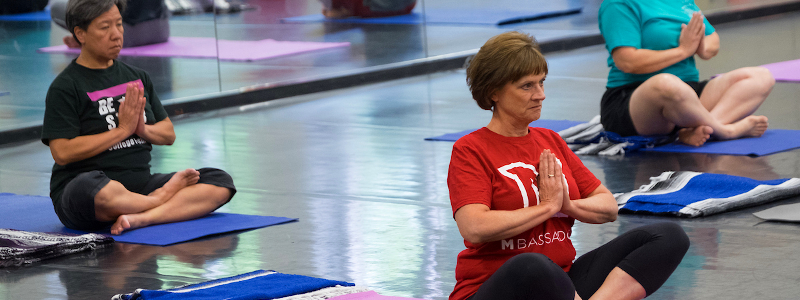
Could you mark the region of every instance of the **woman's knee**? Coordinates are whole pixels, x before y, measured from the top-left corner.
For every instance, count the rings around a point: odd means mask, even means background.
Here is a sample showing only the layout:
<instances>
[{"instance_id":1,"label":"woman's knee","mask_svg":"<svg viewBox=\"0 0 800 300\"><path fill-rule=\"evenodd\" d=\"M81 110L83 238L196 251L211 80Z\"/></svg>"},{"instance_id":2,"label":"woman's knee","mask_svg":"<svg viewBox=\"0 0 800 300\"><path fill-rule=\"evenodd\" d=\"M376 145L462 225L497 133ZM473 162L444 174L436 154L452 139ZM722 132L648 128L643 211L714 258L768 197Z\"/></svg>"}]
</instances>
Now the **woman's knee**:
<instances>
[{"instance_id":1,"label":"woman's knee","mask_svg":"<svg viewBox=\"0 0 800 300\"><path fill-rule=\"evenodd\" d=\"M680 254L681 258L687 251L690 246L690 241L688 236L681 226L676 223L670 222L664 222L662 223L654 224L655 231L654 234L664 241L664 244L671 248L676 254Z\"/></svg>"},{"instance_id":2,"label":"woman's knee","mask_svg":"<svg viewBox=\"0 0 800 300\"><path fill-rule=\"evenodd\" d=\"M642 86L649 90L655 96L662 101L675 102L686 100L691 98L690 95L696 95L693 89L679 78L673 74L662 73L654 76L647 80Z\"/></svg>"},{"instance_id":3,"label":"woman's knee","mask_svg":"<svg viewBox=\"0 0 800 300\"><path fill-rule=\"evenodd\" d=\"M734 70L725 74L726 78L729 82L728 85L732 86L740 82L749 82L749 84L755 83L755 87L750 84L749 88L755 88L763 92L767 93L771 90L775 83L775 80L771 72L766 68L758 66L760 67L747 67Z\"/></svg>"},{"instance_id":4,"label":"woman's knee","mask_svg":"<svg viewBox=\"0 0 800 300\"><path fill-rule=\"evenodd\" d=\"M513 257L506 262L509 268L505 271L514 278L518 278L523 282L528 282L540 280L542 277L547 278L551 278L553 272L563 272L562 268L556 264L545 255L538 253L523 253Z\"/></svg>"},{"instance_id":5,"label":"woman's knee","mask_svg":"<svg viewBox=\"0 0 800 300\"><path fill-rule=\"evenodd\" d=\"M751 78L756 79L760 84L761 89L766 93L770 92L775 84L775 80L771 72L767 68L761 67L752 67L747 69L749 69Z\"/></svg>"},{"instance_id":6,"label":"woman's knee","mask_svg":"<svg viewBox=\"0 0 800 300\"><path fill-rule=\"evenodd\" d=\"M95 196L95 200L96 204L100 204L101 205L112 200L116 196L128 192L126 188L119 181L109 180L103 187L99 189Z\"/></svg>"},{"instance_id":7,"label":"woman's knee","mask_svg":"<svg viewBox=\"0 0 800 300\"><path fill-rule=\"evenodd\" d=\"M224 199L220 199L220 206L230 201L237 191L232 178L230 174L220 169L212 168L199 168L200 175L199 184L207 184L215 187L216 194L222 195Z\"/></svg>"}]
</instances>

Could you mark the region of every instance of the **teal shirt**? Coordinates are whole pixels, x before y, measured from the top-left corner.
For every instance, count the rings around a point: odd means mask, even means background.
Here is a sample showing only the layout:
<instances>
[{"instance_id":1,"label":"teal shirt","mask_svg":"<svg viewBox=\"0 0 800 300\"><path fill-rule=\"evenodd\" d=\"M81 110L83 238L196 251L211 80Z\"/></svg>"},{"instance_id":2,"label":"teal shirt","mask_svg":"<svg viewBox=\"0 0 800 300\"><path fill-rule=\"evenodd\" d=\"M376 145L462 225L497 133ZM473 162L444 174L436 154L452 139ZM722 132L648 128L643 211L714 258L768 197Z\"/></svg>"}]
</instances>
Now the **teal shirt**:
<instances>
[{"instance_id":1,"label":"teal shirt","mask_svg":"<svg viewBox=\"0 0 800 300\"><path fill-rule=\"evenodd\" d=\"M665 50L678 47L681 28L681 24L688 24L693 13L700 11L693 0L604 0L599 10L599 28L606 42L606 47L609 53L607 62L611 69L608 77L607 88L616 87L636 82L642 82L659 73L667 73L675 75L684 81L699 81L699 75L693 56L657 72L646 74L631 74L623 72L615 66L611 53L617 47L630 46L638 49ZM710 35L716 31L705 19L705 35Z\"/></svg>"}]
</instances>

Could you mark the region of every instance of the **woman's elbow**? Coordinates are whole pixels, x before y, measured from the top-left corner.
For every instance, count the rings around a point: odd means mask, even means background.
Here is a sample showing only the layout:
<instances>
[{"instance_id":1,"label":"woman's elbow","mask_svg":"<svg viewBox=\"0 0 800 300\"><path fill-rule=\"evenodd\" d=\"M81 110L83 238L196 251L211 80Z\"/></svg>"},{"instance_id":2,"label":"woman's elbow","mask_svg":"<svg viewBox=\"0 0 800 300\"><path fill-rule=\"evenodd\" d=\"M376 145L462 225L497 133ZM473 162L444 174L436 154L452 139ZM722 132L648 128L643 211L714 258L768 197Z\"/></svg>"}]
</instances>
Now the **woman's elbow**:
<instances>
[{"instance_id":1,"label":"woman's elbow","mask_svg":"<svg viewBox=\"0 0 800 300\"><path fill-rule=\"evenodd\" d=\"M71 162L71 161L67 156L60 152L51 150L51 154L56 164L63 166Z\"/></svg>"},{"instance_id":2,"label":"woman's elbow","mask_svg":"<svg viewBox=\"0 0 800 300\"><path fill-rule=\"evenodd\" d=\"M698 55L701 59L706 60L708 60L714 57L718 54L718 49L716 50L709 50L705 52L701 55Z\"/></svg>"},{"instance_id":3,"label":"woman's elbow","mask_svg":"<svg viewBox=\"0 0 800 300\"><path fill-rule=\"evenodd\" d=\"M68 162L64 160L62 160L58 158L54 157L54 160L55 164L62 166L66 165Z\"/></svg>"},{"instance_id":4,"label":"woman's elbow","mask_svg":"<svg viewBox=\"0 0 800 300\"><path fill-rule=\"evenodd\" d=\"M615 60L615 64L616 68L625 73L632 74L634 74L634 68L629 64L617 62Z\"/></svg>"},{"instance_id":5,"label":"woman's elbow","mask_svg":"<svg viewBox=\"0 0 800 300\"><path fill-rule=\"evenodd\" d=\"M618 211L615 207L613 210L609 211L606 215L605 222L603 223L613 222L617 220L618 216Z\"/></svg>"},{"instance_id":6,"label":"woman's elbow","mask_svg":"<svg viewBox=\"0 0 800 300\"><path fill-rule=\"evenodd\" d=\"M621 71L625 73L632 74L643 74L650 73L636 65L634 63L621 61L619 62L615 60L615 66Z\"/></svg>"},{"instance_id":7,"label":"woman's elbow","mask_svg":"<svg viewBox=\"0 0 800 300\"><path fill-rule=\"evenodd\" d=\"M603 223L612 222L616 221L618 217L618 211L619 209L616 200L610 192L606 196L607 198L604 207L605 210L603 216Z\"/></svg>"},{"instance_id":8,"label":"woman's elbow","mask_svg":"<svg viewBox=\"0 0 800 300\"><path fill-rule=\"evenodd\" d=\"M173 135L169 136L165 141L164 145L171 146L169 145L173 145L176 139L176 137L173 133Z\"/></svg>"},{"instance_id":9,"label":"woman's elbow","mask_svg":"<svg viewBox=\"0 0 800 300\"><path fill-rule=\"evenodd\" d=\"M473 244L477 244L486 242L486 241L485 237L478 232L475 228L459 228L459 230L461 234L464 239L465 240Z\"/></svg>"},{"instance_id":10,"label":"woman's elbow","mask_svg":"<svg viewBox=\"0 0 800 300\"><path fill-rule=\"evenodd\" d=\"M639 69L634 58L629 49L620 49L613 54L612 57L613 62L616 68L625 73L634 74L640 74L636 71Z\"/></svg>"}]
</instances>

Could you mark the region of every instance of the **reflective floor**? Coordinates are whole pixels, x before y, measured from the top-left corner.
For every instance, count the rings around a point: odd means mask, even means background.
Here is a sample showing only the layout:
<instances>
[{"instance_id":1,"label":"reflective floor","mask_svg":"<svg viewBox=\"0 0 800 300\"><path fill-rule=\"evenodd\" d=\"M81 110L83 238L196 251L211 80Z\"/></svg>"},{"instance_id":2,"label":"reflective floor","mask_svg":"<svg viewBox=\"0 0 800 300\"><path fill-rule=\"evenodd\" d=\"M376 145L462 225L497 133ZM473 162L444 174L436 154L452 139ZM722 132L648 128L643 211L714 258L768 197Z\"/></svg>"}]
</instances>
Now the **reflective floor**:
<instances>
[{"instance_id":1,"label":"reflective floor","mask_svg":"<svg viewBox=\"0 0 800 300\"><path fill-rule=\"evenodd\" d=\"M0 299L108 299L111 295L141 288L166 288L264 269L354 282L388 295L444 300L453 288L456 256L464 247L451 213L445 179L452 143L422 141L427 137L486 125L491 115L473 104L461 70L303 96L176 119L177 142L171 147L157 147L153 152L154 173L207 166L223 168L233 175L240 193L220 211L300 218L297 222L164 247L118 244L109 249L59 258L25 267L0 269ZM796 224L762 222L750 213L776 205L800 202L800 197L762 206L693 220L646 216L621 215L617 222L600 225L577 224L573 237L579 256L635 226L661 221L678 222L688 233L693 246L668 283L648 299L796 299L800 291L800 230ZM614 192L631 191L665 170L686 170L729 174L761 179L800 177L800 149L757 158L717 155L643 153L616 157L582 157L586 165ZM718 58L698 63L703 78L740 67L798 58L800 54L800 12L718 26L723 48ZM607 51L601 45L550 55L543 119L588 120L599 112L599 100L605 85ZM0 192L47 195L52 157L39 141L0 148ZM800 84L778 83L770 97L757 113L769 116L772 128L799 129Z\"/></svg>"},{"instance_id":2,"label":"reflective floor","mask_svg":"<svg viewBox=\"0 0 800 300\"><path fill-rule=\"evenodd\" d=\"M332 42L351 42L350 47L324 50L250 62L219 61L215 59L137 57L121 57L120 60L148 71L154 81L156 90L164 102L202 99L251 86L301 80L358 71L368 67L378 66L479 48L488 38L504 31L517 30L534 33L540 41L598 34L597 15L600 0L565 0L537 1L534 9L548 10L582 6L583 12L579 14L532 22L502 26L461 26L434 24L414 25L311 23L301 24L280 22L283 18L320 13L322 5L318 0L240 0L256 8L235 14L174 16L170 19L171 36L206 37L231 40L246 40L271 39L286 41ZM46 91L53 79L77 55L36 53L37 48L63 44L61 40L68 32L48 21L16 22L0 21L0 95L8 91L8 95L0 96L0 131L40 125ZM423 15L428 10L468 7L477 10L514 10L529 3L518 0L486 1L480 0L419 0L415 11ZM705 13L744 9L778 3L798 2L796 0L696 0Z\"/></svg>"}]
</instances>

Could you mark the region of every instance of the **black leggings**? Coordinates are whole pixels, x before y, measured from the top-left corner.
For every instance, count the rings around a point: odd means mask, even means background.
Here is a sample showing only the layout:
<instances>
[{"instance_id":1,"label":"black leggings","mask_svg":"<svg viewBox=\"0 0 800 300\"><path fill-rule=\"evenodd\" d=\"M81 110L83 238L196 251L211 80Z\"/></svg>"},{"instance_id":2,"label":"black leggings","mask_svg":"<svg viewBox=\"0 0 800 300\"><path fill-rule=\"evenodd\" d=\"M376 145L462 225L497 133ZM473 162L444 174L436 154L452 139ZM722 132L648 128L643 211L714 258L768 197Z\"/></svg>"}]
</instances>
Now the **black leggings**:
<instances>
[{"instance_id":1,"label":"black leggings","mask_svg":"<svg viewBox=\"0 0 800 300\"><path fill-rule=\"evenodd\" d=\"M573 300L576 290L582 299L588 299L596 292L613 269L618 267L630 275L643 286L648 296L660 288L678 266L689 247L689 239L681 227L674 223L664 222L636 228L623 234L604 245L578 258L567 274L543 254L535 253L520 254L508 260L487 280L469 300L500 299L532 299Z\"/></svg>"}]
</instances>

